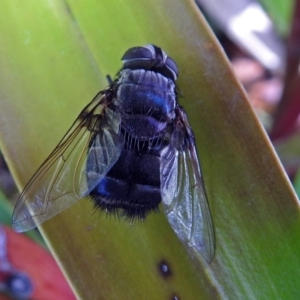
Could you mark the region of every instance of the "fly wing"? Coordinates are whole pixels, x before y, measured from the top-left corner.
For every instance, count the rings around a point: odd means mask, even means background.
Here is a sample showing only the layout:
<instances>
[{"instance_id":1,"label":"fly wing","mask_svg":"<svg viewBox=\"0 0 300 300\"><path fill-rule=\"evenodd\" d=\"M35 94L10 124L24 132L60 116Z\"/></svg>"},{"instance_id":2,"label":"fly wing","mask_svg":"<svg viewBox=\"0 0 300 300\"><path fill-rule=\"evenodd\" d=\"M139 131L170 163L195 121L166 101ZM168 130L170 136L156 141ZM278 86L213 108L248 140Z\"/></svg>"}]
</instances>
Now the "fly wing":
<instances>
[{"instance_id":1,"label":"fly wing","mask_svg":"<svg viewBox=\"0 0 300 300\"><path fill-rule=\"evenodd\" d=\"M110 101L106 90L97 94L95 98L85 107L66 134L54 150L33 176L24 189L18 200L13 213L12 221L12 225L15 231L20 232L30 230L67 208L86 195L98 184L117 160L121 152L122 146L122 140L119 135L119 130L120 116L106 108ZM99 167L90 167L94 164Z\"/></svg>"},{"instance_id":2,"label":"fly wing","mask_svg":"<svg viewBox=\"0 0 300 300\"><path fill-rule=\"evenodd\" d=\"M161 178L162 200L168 220L176 234L183 243L193 247L210 263L214 254L214 233L213 224L206 194L196 150L193 133L188 123L186 115L182 108L178 107L175 127L171 131L169 145L162 151L161 172Z\"/></svg>"}]
</instances>

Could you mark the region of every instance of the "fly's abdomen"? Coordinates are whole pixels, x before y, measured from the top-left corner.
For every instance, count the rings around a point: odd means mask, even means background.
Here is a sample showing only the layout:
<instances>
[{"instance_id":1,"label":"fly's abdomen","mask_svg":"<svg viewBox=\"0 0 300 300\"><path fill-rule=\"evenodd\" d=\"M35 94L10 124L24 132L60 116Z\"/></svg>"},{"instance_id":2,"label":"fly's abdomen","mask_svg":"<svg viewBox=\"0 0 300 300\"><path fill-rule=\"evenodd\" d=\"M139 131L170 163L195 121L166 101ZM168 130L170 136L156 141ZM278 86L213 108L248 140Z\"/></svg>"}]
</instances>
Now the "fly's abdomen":
<instances>
[{"instance_id":1,"label":"fly's abdomen","mask_svg":"<svg viewBox=\"0 0 300 300\"><path fill-rule=\"evenodd\" d=\"M154 153L144 152L138 152L134 149L124 149L115 165L111 169L100 183L90 194L97 207L99 207L110 212L115 212L121 209L122 216L123 215L130 218L138 218L143 219L147 213L157 209L161 200L160 183L160 157Z\"/></svg>"}]
</instances>

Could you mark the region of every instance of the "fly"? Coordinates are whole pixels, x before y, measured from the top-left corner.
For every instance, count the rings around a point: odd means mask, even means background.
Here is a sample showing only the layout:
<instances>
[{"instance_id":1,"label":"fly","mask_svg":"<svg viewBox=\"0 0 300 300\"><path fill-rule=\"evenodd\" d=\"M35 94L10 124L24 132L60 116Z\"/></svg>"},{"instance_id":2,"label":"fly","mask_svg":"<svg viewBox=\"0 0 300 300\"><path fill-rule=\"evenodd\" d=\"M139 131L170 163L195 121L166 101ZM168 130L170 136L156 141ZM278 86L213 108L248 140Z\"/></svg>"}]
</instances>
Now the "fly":
<instances>
[{"instance_id":1,"label":"fly","mask_svg":"<svg viewBox=\"0 0 300 300\"><path fill-rule=\"evenodd\" d=\"M90 198L96 207L109 213L114 213L129 219L144 219L147 214L157 210L161 201L169 222L178 237L185 245L193 247L210 263L214 254L214 230L197 154L193 132L188 122L186 113L178 103L175 83L178 75L177 64L160 48L152 44L140 47L133 47L126 51L122 58L123 67L106 89L99 92L91 102L85 107L61 141L27 184L20 196L13 213L13 227L15 231L22 232L33 228L59 213L84 197Z\"/></svg>"}]
</instances>

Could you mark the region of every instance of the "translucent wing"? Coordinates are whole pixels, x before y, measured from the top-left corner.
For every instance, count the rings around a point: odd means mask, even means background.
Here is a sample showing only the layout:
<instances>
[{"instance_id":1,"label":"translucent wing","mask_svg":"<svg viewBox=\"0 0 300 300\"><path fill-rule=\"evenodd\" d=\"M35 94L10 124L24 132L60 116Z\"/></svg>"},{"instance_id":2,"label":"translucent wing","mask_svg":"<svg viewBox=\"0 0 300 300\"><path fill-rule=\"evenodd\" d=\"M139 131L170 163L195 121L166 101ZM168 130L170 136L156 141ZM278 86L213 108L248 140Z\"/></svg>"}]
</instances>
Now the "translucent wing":
<instances>
[{"instance_id":1,"label":"translucent wing","mask_svg":"<svg viewBox=\"0 0 300 300\"><path fill-rule=\"evenodd\" d=\"M31 229L40 224L67 208L86 195L98 184L117 160L121 152L122 146L122 140L119 135L120 115L112 111L107 107L111 100L107 91L104 91L97 94L90 104L85 107L72 126L54 150L33 176L24 189L19 198L14 210L13 215L12 225L15 231L22 232Z\"/></svg>"},{"instance_id":2,"label":"translucent wing","mask_svg":"<svg viewBox=\"0 0 300 300\"><path fill-rule=\"evenodd\" d=\"M178 106L176 124L170 135L170 144L162 151L161 176L162 202L169 222L180 240L186 244L193 247L202 254L207 261L211 263L214 253L214 232L212 220L200 169L195 146L193 133L188 123L185 112Z\"/></svg>"}]
</instances>

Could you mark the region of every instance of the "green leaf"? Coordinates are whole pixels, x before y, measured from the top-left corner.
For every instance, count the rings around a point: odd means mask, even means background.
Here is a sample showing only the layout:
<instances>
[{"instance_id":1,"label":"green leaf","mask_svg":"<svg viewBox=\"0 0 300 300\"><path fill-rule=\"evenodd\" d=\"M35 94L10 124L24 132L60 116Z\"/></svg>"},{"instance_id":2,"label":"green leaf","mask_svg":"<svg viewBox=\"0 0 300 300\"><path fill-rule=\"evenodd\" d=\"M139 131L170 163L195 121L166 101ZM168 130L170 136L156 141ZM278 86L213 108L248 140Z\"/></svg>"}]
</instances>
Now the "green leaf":
<instances>
[{"instance_id":1,"label":"green leaf","mask_svg":"<svg viewBox=\"0 0 300 300\"><path fill-rule=\"evenodd\" d=\"M297 198L269 141L232 72L226 58L194 3L190 1L92 1L24 1L16 3L8 0L2 3L0 26L0 145L19 186L23 187L33 173L56 145L82 109L96 93L107 85L105 74L114 75L121 66L120 58L129 47L153 43L163 48L177 63L180 69L179 84L182 97L180 101L187 111L190 122L194 129L216 233L216 253L213 261L209 266L203 258L186 251L170 227L163 213L151 214L145 224L125 222L94 213L92 203L82 200L43 225L41 231L77 294L82 299L214 299L297 299L298 292L300 236L299 229L299 207ZM171 271L163 274L160 270L161 264L167 264Z\"/></svg>"},{"instance_id":2,"label":"green leaf","mask_svg":"<svg viewBox=\"0 0 300 300\"><path fill-rule=\"evenodd\" d=\"M260 0L260 1L269 14L272 19L277 30L282 36L287 36L289 32L290 28L291 18L292 20L292 14L295 9L295 1L291 0Z\"/></svg>"}]
</instances>

